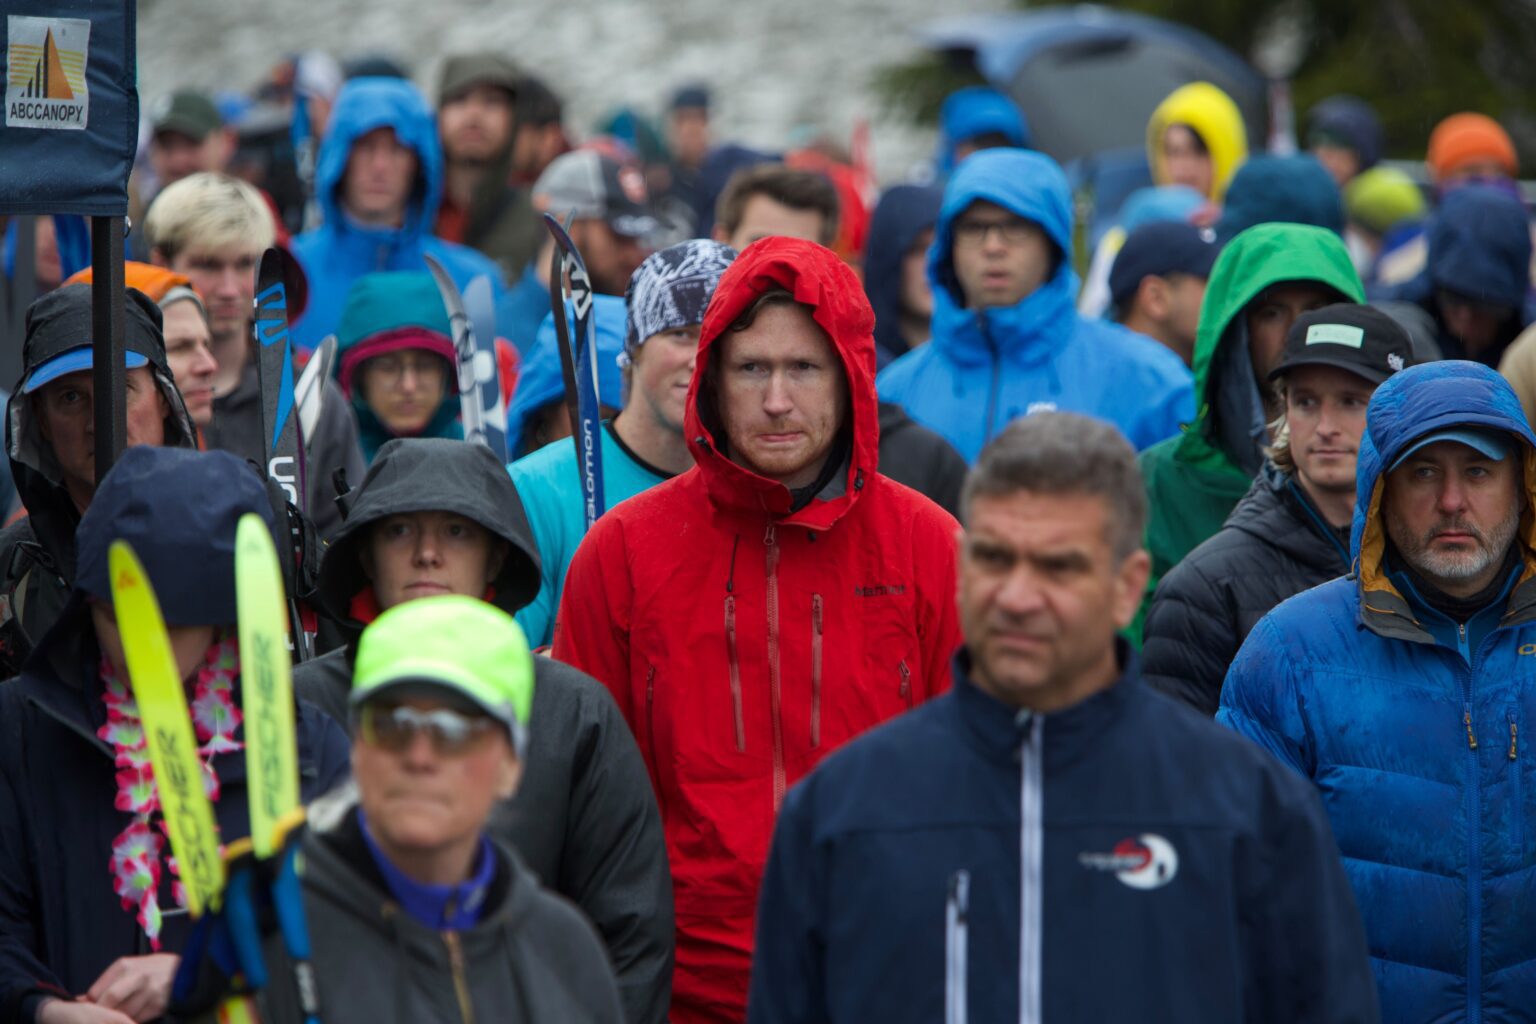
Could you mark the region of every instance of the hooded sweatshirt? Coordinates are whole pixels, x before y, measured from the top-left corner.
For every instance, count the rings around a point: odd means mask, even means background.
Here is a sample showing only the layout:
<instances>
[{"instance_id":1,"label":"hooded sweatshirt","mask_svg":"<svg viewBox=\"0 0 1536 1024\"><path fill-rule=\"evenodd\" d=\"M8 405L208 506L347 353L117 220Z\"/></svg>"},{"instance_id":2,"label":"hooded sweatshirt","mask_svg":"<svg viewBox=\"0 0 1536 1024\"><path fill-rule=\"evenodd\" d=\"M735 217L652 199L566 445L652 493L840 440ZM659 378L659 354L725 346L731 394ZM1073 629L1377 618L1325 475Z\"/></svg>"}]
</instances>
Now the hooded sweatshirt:
<instances>
[{"instance_id":1,"label":"hooded sweatshirt","mask_svg":"<svg viewBox=\"0 0 1536 1024\"><path fill-rule=\"evenodd\" d=\"M304 315L293 329L294 343L311 350L336 329L352 282L366 273L383 270L424 270L423 255L436 257L462 291L475 276L488 276L499 296L504 287L500 271L491 259L467 247L437 239L431 232L442 190L442 156L433 112L415 86L402 79L365 77L350 80L339 93L316 165L316 192L324 217L322 226L294 238L293 249L309 281L309 303ZM403 223L399 228L370 227L357 222L343 209L341 191L352 148L359 138L378 128L392 129L398 141L416 153L417 177L406 206Z\"/></svg>"},{"instance_id":2,"label":"hooded sweatshirt","mask_svg":"<svg viewBox=\"0 0 1536 1024\"><path fill-rule=\"evenodd\" d=\"M878 435L871 311L851 270L829 250L806 241L771 237L749 246L724 274L706 313L695 372L688 395L685 429L696 466L606 512L579 548L568 573L553 645L555 656L589 672L609 687L638 739L662 808L677 908L677 956L672 1021L739 1021L744 1016L757 892L775 816L788 788L847 739L948 687L948 658L960 641L955 608L955 521L935 505L877 472ZM848 388L848 454L819 494L797 509L790 489L729 459L710 378L721 337L750 303L773 287L783 287L810 310L841 361Z\"/></svg>"},{"instance_id":3,"label":"hooded sweatshirt","mask_svg":"<svg viewBox=\"0 0 1536 1024\"><path fill-rule=\"evenodd\" d=\"M900 332L903 267L906 257L921 234L936 225L944 191L934 186L897 185L883 193L873 212L864 262L864 288L875 314L875 336L877 360L881 368L909 349Z\"/></svg>"},{"instance_id":4,"label":"hooded sweatshirt","mask_svg":"<svg viewBox=\"0 0 1536 1024\"><path fill-rule=\"evenodd\" d=\"M0 531L0 585L7 600L0 616L0 675L13 676L28 653L63 611L75 573L75 531L81 517L64 485L62 473L50 443L43 438L34 403L37 396L22 391L23 384L39 366L66 351L90 344L89 284L78 284L44 295L28 310L28 329L22 352L23 371L7 404L5 435L7 453L17 492L28 515ZM125 348L144 357L169 410L164 422L164 446L197 448L197 433L175 384L165 354L159 308L139 291L128 290L126 315L130 322Z\"/></svg>"},{"instance_id":5,"label":"hooded sweatshirt","mask_svg":"<svg viewBox=\"0 0 1536 1024\"><path fill-rule=\"evenodd\" d=\"M555 660L538 656L523 778L516 796L492 809L487 829L493 839L510 845L545 885L574 902L598 929L614 966L626 1019L632 1024L661 1024L670 1000L673 935L671 887L659 816L638 748L608 692L592 678ZM354 496L346 523L326 553L320 569L319 600L329 615L341 623L351 643L380 611L360 556L375 524L394 514L424 511L451 511L481 525L507 547L507 557L484 597L509 613L516 613L540 589L539 558L518 496L505 470L485 446L452 439L395 439L384 444ZM296 692L341 723L347 721L352 672L350 647L301 664L293 672Z\"/></svg>"},{"instance_id":6,"label":"hooded sweatshirt","mask_svg":"<svg viewBox=\"0 0 1536 1024\"><path fill-rule=\"evenodd\" d=\"M980 152L964 162L947 186L928 265L934 305L931 342L895 360L879 375L880 398L902 405L913 419L943 435L972 464L985 444L1014 418L1038 410L1071 411L1099 417L1117 426L1138 450L1170 436L1195 415L1189 371L1172 351L1118 325L1082 318L1073 307L1079 281L1072 267L1072 214L1066 177L1050 158L1034 152L1001 149ZM1040 226L1059 254L1054 275L1013 306L969 310L952 264L953 221L976 201L988 201Z\"/></svg>"},{"instance_id":7,"label":"hooded sweatshirt","mask_svg":"<svg viewBox=\"0 0 1536 1024\"><path fill-rule=\"evenodd\" d=\"M490 876L477 922L467 928L435 930L401 909L364 837L355 789L348 785L310 808L310 827L301 840L303 909L310 937L316 992L326 1021L336 1024L413 1024L432 1021L492 1021L502 1024L566 1021L617 1024L625 1020L616 996L613 975L593 929L576 908L547 890L516 853L494 842L488 845ZM260 1021L303 1021L291 960L274 928L260 950L271 979L255 1001ZM216 993L228 991L209 956L196 964L201 992L179 992L191 1004L175 1007L175 1019L211 1024L226 1015L201 1008Z\"/></svg>"},{"instance_id":8,"label":"hooded sweatshirt","mask_svg":"<svg viewBox=\"0 0 1536 1024\"><path fill-rule=\"evenodd\" d=\"M1213 173L1211 190L1207 198L1214 202L1221 202L1232 177L1248 156L1248 140L1241 112L1227 94L1209 82L1194 82L1178 88L1158 105L1149 121L1147 132L1147 150L1154 183L1162 185L1170 184L1163 158L1163 141L1167 128L1177 124L1189 127L1200 137L1210 155Z\"/></svg>"},{"instance_id":9,"label":"hooded sweatshirt","mask_svg":"<svg viewBox=\"0 0 1536 1024\"><path fill-rule=\"evenodd\" d=\"M1183 433L1151 447L1138 459L1149 497L1146 548L1153 558L1143 615L1160 578L1196 546L1215 534L1248 489L1262 464L1262 446L1266 441L1263 405L1249 362L1245 311L1248 304L1270 286L1287 281L1317 282L1337 291L1341 301L1363 301L1362 286L1339 235L1321 228L1290 224L1265 224L1246 230L1225 247L1212 270L1202 308L1194 352L1193 370L1199 414Z\"/></svg>"},{"instance_id":10,"label":"hooded sweatshirt","mask_svg":"<svg viewBox=\"0 0 1536 1024\"><path fill-rule=\"evenodd\" d=\"M1536 812L1536 769L1529 743L1536 711L1536 442L1513 392L1493 370L1462 360L1413 366L1390 377L1373 395L1359 452L1351 549L1355 572L1292 598L1263 618L1249 635L1225 679L1218 720L1252 739L1316 785L1327 810L1365 926L1385 1021L1517 1021L1530 1019L1536 985L1536 936L1523 909L1536 904L1531 823ZM1412 442L1433 431L1458 427L1486 428L1506 434L1523 480L1524 507L1513 543L1516 563L1482 613L1459 625L1416 596L1401 572L1392 573L1383 505L1387 469Z\"/></svg>"}]
</instances>

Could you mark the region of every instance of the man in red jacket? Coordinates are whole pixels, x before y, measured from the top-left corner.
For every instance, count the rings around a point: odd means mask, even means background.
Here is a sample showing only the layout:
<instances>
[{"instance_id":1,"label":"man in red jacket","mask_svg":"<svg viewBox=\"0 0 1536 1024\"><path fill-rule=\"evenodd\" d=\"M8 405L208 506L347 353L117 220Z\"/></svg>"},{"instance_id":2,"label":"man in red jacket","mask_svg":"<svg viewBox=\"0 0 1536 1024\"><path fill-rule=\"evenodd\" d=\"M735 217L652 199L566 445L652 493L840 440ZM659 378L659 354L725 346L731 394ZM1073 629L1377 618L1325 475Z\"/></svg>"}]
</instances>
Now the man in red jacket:
<instances>
[{"instance_id":1,"label":"man in red jacket","mask_svg":"<svg viewBox=\"0 0 1536 1024\"><path fill-rule=\"evenodd\" d=\"M830 250L803 240L771 238L752 244L724 274L706 311L684 423L695 468L617 506L596 523L571 562L555 633L554 654L607 684L641 745L661 807L675 891L677 938L672 1020L678 1024L744 1019L755 905L773 823L787 788L845 741L948 687L948 660L960 641L955 605L955 520L929 500L877 473L878 434L872 311L854 274Z\"/></svg>"}]
</instances>

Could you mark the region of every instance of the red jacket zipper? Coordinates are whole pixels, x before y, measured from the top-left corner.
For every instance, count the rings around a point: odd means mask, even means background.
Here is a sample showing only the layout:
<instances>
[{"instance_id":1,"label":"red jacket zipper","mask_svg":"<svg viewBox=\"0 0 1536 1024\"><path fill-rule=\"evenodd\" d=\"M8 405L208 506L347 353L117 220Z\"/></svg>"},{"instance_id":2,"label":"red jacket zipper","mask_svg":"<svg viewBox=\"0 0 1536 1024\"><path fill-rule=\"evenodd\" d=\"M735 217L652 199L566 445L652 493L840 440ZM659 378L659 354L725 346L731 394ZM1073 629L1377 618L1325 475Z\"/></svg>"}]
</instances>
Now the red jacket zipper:
<instances>
[{"instance_id":1,"label":"red jacket zipper","mask_svg":"<svg viewBox=\"0 0 1536 1024\"><path fill-rule=\"evenodd\" d=\"M729 674L729 681L732 698L736 748L739 753L745 750L743 708L735 617L735 603L733 595L725 598L725 622L728 652Z\"/></svg>"}]
</instances>

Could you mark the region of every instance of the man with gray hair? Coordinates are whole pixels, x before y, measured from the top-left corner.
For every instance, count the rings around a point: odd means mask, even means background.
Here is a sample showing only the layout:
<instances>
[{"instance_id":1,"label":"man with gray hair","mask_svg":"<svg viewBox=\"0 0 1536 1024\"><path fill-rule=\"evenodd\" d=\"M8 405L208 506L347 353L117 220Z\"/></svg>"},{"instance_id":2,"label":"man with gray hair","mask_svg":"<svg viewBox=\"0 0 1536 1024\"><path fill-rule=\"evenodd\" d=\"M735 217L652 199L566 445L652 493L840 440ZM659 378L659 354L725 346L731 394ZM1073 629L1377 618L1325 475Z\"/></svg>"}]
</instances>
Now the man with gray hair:
<instances>
[{"instance_id":1,"label":"man with gray hair","mask_svg":"<svg viewBox=\"0 0 1536 1024\"><path fill-rule=\"evenodd\" d=\"M1141 683L1129 645L1115 634L1132 620L1150 568L1141 539L1146 510L1134 450L1113 427L1084 415L1042 412L1015 421L984 449L963 491L958 595L965 645L955 657L952 691L846 745L789 794L779 818L760 898L749 1024L885 1020L981 1020L1376 1021L1378 1012L1362 927L1319 799L1255 746L1239 742Z\"/></svg>"}]
</instances>

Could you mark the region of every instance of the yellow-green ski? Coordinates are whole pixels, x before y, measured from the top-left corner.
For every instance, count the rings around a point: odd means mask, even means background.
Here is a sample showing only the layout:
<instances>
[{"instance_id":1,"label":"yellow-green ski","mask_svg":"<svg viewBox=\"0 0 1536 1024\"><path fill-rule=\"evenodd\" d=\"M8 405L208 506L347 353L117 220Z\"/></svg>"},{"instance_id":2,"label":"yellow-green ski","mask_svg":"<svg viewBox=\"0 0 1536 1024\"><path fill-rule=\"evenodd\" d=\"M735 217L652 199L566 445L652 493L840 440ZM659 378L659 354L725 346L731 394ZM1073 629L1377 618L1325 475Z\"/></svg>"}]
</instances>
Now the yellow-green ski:
<instances>
[{"instance_id":1,"label":"yellow-green ski","mask_svg":"<svg viewBox=\"0 0 1536 1024\"><path fill-rule=\"evenodd\" d=\"M144 729L160 804L193 918L219 906L225 880L213 807L206 791L183 684L155 594L140 562L126 541L113 541L109 551L112 596L132 689Z\"/></svg>"},{"instance_id":2,"label":"yellow-green ski","mask_svg":"<svg viewBox=\"0 0 1536 1024\"><path fill-rule=\"evenodd\" d=\"M245 750L252 847L257 859L266 859L277 850L283 820L299 807L299 778L295 732L295 709L287 634L287 604L279 561L268 525L259 515L248 513L239 522L236 540L236 576Z\"/></svg>"}]
</instances>

